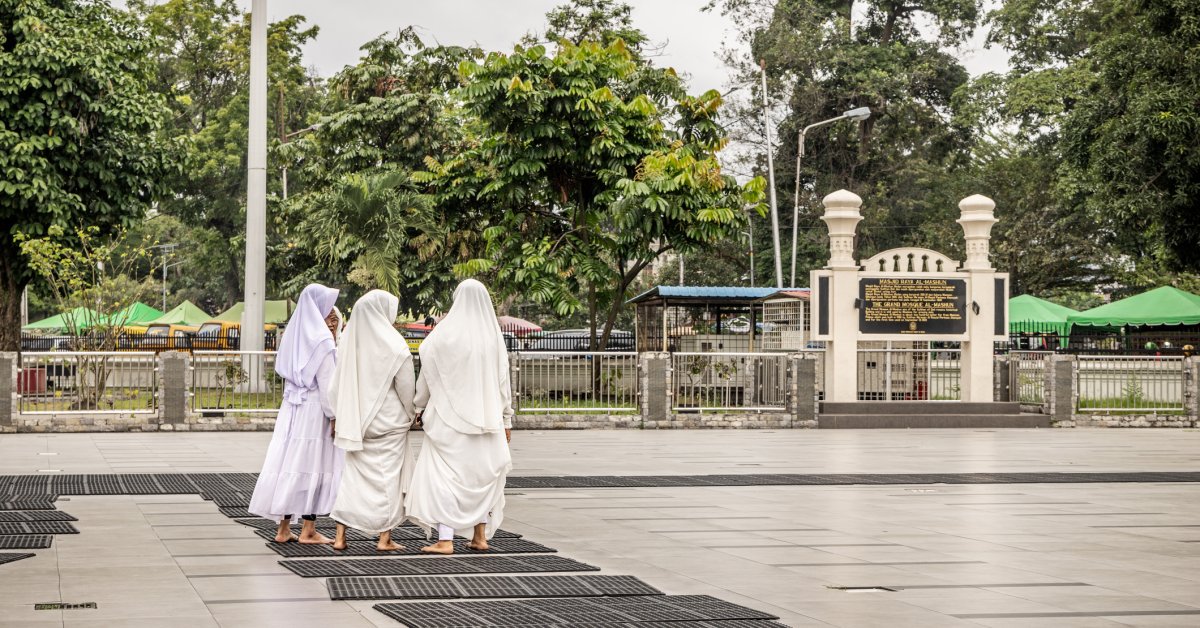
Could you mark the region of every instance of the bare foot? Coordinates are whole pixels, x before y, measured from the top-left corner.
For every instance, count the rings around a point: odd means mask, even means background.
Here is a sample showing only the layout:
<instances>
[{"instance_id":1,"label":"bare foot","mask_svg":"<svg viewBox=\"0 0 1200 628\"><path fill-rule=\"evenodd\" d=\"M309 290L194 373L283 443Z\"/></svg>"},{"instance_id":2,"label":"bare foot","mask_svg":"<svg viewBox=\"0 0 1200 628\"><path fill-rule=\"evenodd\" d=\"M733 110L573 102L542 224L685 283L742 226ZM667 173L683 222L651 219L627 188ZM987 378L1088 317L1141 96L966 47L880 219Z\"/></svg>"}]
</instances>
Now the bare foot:
<instances>
[{"instance_id":1,"label":"bare foot","mask_svg":"<svg viewBox=\"0 0 1200 628\"><path fill-rule=\"evenodd\" d=\"M280 543L285 543L297 541L300 539L297 536L289 531L286 535L277 534L273 542Z\"/></svg>"},{"instance_id":2,"label":"bare foot","mask_svg":"<svg viewBox=\"0 0 1200 628\"><path fill-rule=\"evenodd\" d=\"M328 544L334 544L333 540L313 530L311 534L303 533L299 538L299 543L302 544L323 545Z\"/></svg>"},{"instance_id":3,"label":"bare foot","mask_svg":"<svg viewBox=\"0 0 1200 628\"><path fill-rule=\"evenodd\" d=\"M331 546L333 550L342 551L346 550L347 546L346 542L344 541L339 542L335 541Z\"/></svg>"},{"instance_id":4,"label":"bare foot","mask_svg":"<svg viewBox=\"0 0 1200 628\"><path fill-rule=\"evenodd\" d=\"M445 555L449 555L454 553L453 541L439 541L435 543L421 548L421 551L427 553Z\"/></svg>"},{"instance_id":5,"label":"bare foot","mask_svg":"<svg viewBox=\"0 0 1200 628\"><path fill-rule=\"evenodd\" d=\"M386 540L381 539L377 545L377 551L396 551L405 550L404 546L396 543L390 539Z\"/></svg>"},{"instance_id":6,"label":"bare foot","mask_svg":"<svg viewBox=\"0 0 1200 628\"><path fill-rule=\"evenodd\" d=\"M478 551L486 551L489 549L489 545L486 539L480 539L476 538L478 539L474 539L467 544L468 548Z\"/></svg>"}]
</instances>

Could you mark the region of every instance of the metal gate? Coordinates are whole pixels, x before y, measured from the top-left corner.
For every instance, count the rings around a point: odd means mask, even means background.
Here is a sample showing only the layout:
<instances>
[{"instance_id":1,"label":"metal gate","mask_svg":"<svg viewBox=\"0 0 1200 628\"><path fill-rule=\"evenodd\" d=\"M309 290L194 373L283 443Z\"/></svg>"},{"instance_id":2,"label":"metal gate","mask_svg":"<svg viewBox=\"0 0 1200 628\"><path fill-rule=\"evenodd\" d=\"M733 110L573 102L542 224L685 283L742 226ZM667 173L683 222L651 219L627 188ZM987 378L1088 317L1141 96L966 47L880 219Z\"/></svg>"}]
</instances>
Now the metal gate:
<instances>
[{"instance_id":1,"label":"metal gate","mask_svg":"<svg viewBox=\"0 0 1200 628\"><path fill-rule=\"evenodd\" d=\"M865 341L858 344L857 379L858 384L857 399L861 401L910 401L914 400L955 401L961 400L961 344L956 342L902 341Z\"/></svg>"}]
</instances>

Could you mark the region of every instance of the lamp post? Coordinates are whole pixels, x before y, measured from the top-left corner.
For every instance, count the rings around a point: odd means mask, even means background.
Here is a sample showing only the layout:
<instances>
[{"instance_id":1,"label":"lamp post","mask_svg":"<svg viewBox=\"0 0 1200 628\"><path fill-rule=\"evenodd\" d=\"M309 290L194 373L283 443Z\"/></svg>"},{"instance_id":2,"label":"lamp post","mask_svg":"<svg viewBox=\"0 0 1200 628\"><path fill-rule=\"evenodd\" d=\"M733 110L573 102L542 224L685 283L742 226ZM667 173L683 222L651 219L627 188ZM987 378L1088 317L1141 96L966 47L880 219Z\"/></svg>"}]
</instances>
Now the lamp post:
<instances>
[{"instance_id":1,"label":"lamp post","mask_svg":"<svg viewBox=\"0 0 1200 628\"><path fill-rule=\"evenodd\" d=\"M746 236L749 244L750 279L750 287L755 287L755 270L754 247L753 234L750 232L741 232L742 235Z\"/></svg>"},{"instance_id":2,"label":"lamp post","mask_svg":"<svg viewBox=\"0 0 1200 628\"><path fill-rule=\"evenodd\" d=\"M766 144L767 170L770 207L772 222L775 270L777 287L783 288L783 280L779 225L774 176L771 131L771 123L769 113L769 104L767 88L767 77L765 67L765 61L760 62L763 101L763 113Z\"/></svg>"},{"instance_id":3,"label":"lamp post","mask_svg":"<svg viewBox=\"0 0 1200 628\"><path fill-rule=\"evenodd\" d=\"M251 32L248 136L246 234L244 302L240 333L240 349L244 351L262 351L264 344L264 324L266 224L267 80L267 0L251 0Z\"/></svg>"},{"instance_id":4,"label":"lamp post","mask_svg":"<svg viewBox=\"0 0 1200 628\"><path fill-rule=\"evenodd\" d=\"M157 245L150 248L161 249L162 257L162 267L161 271L162 285L162 309L165 313L167 309L166 303L167 287L168 255L176 248L177 244L173 243ZM173 266L179 264L173 264Z\"/></svg>"},{"instance_id":5,"label":"lamp post","mask_svg":"<svg viewBox=\"0 0 1200 628\"><path fill-rule=\"evenodd\" d=\"M319 130L322 126L321 123L316 123L305 128L283 135L280 142L285 144L289 142L291 138L305 133ZM281 178L282 200L287 200L288 196L288 183L287 168L286 163L281 168Z\"/></svg>"},{"instance_id":6,"label":"lamp post","mask_svg":"<svg viewBox=\"0 0 1200 628\"><path fill-rule=\"evenodd\" d=\"M797 253L799 204L801 164L804 153L804 146L806 135L812 129L843 120L863 121L870 117L872 111L867 107L859 107L845 112L839 116L809 125L799 132L798 139L794 200L794 209L792 235L791 268L791 279L790 286L795 288Z\"/></svg>"}]
</instances>

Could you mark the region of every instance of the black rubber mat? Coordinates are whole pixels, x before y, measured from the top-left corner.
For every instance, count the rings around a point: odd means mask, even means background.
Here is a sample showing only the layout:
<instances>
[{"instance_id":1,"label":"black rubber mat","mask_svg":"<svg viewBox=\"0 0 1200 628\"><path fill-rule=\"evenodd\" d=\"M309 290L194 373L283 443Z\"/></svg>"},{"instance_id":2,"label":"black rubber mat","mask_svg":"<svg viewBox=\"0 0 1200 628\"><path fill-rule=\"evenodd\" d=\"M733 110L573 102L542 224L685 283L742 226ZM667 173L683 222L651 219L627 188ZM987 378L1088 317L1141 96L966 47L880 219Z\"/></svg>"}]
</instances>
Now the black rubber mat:
<instances>
[{"instance_id":1,"label":"black rubber mat","mask_svg":"<svg viewBox=\"0 0 1200 628\"><path fill-rule=\"evenodd\" d=\"M0 522L24 522L47 521L78 521L78 519L67 513L55 510L33 510L31 511L0 511Z\"/></svg>"},{"instance_id":2,"label":"black rubber mat","mask_svg":"<svg viewBox=\"0 0 1200 628\"><path fill-rule=\"evenodd\" d=\"M1200 472L1101 472L1097 473L972 473L950 474L781 474L643 476L509 476L506 487L514 489L556 488L746 486L785 485L1009 484L1072 483L1137 483L1200 482ZM173 494L200 494L225 509L243 509L247 507L257 478L253 473L209 474L144 474L26 475L0 476L0 510L27 510L42 509L60 495Z\"/></svg>"},{"instance_id":3,"label":"black rubber mat","mask_svg":"<svg viewBox=\"0 0 1200 628\"><path fill-rule=\"evenodd\" d=\"M480 576L458 577L424 576L396 577L332 577L326 582L332 600L449 599L468 598L519 598L586 597L643 595L662 595L661 591L632 576L584 575L564 576Z\"/></svg>"},{"instance_id":4,"label":"black rubber mat","mask_svg":"<svg viewBox=\"0 0 1200 628\"><path fill-rule=\"evenodd\" d=\"M35 510L40 511L55 510L55 506L52 500L38 499L17 499L19 500L0 501L0 511L7 511L20 510L24 511Z\"/></svg>"},{"instance_id":5,"label":"black rubber mat","mask_svg":"<svg viewBox=\"0 0 1200 628\"><path fill-rule=\"evenodd\" d=\"M476 556L398 557L346 559L283 560L278 563L302 577L367 576L404 576L470 574L508 574L600 571L597 567L555 555L533 555L491 556Z\"/></svg>"},{"instance_id":6,"label":"black rubber mat","mask_svg":"<svg viewBox=\"0 0 1200 628\"><path fill-rule=\"evenodd\" d=\"M780 474L675 476L509 476L506 487L514 489L602 487L666 487L786 485L935 484L1084 483L1200 482L1200 472L1132 472L1128 473L972 473L950 474L836 474L830 475Z\"/></svg>"},{"instance_id":7,"label":"black rubber mat","mask_svg":"<svg viewBox=\"0 0 1200 628\"><path fill-rule=\"evenodd\" d=\"M36 555L32 553L0 553L0 565L9 563L33 557Z\"/></svg>"},{"instance_id":8,"label":"black rubber mat","mask_svg":"<svg viewBox=\"0 0 1200 628\"><path fill-rule=\"evenodd\" d=\"M69 522L57 521L35 521L33 522L0 522L0 535L78 534L78 530Z\"/></svg>"},{"instance_id":9,"label":"black rubber mat","mask_svg":"<svg viewBox=\"0 0 1200 628\"><path fill-rule=\"evenodd\" d=\"M376 536L352 529L347 529L347 540L353 542L359 542L374 541ZM402 544L405 542L418 542L422 537L412 535L407 531L403 531L404 535L399 534L394 535L394 539ZM276 531L273 529L266 530L260 529L255 533L262 538L269 541L273 540ZM329 538L334 538L335 532L335 528L318 528L318 532ZM302 527L293 525L292 530L294 534L299 535ZM405 535L410 535L406 539Z\"/></svg>"},{"instance_id":10,"label":"black rubber mat","mask_svg":"<svg viewBox=\"0 0 1200 628\"><path fill-rule=\"evenodd\" d=\"M392 530L394 539L419 540L428 538L427 533L421 528L407 522ZM272 532L269 538L274 536L278 523L270 520L254 517L256 518L240 518L234 519L239 523L253 528ZM328 536L335 533L337 524L334 520L324 517L319 517L316 523L317 530ZM350 540L361 540L374 539L377 535L357 531L353 528L348 528L346 537ZM492 537L498 539L514 539L521 538L520 534L497 529ZM301 524L292 524L293 531L299 532ZM461 535L455 537L461 539Z\"/></svg>"},{"instance_id":11,"label":"black rubber mat","mask_svg":"<svg viewBox=\"0 0 1200 628\"><path fill-rule=\"evenodd\" d=\"M485 626L544 626L641 625L665 622L713 622L717 626L725 625L723 620L774 620L774 616L707 596L637 596L633 597L546 599L487 601L422 602L376 604L374 608L411 628L449 628Z\"/></svg>"},{"instance_id":12,"label":"black rubber mat","mask_svg":"<svg viewBox=\"0 0 1200 628\"><path fill-rule=\"evenodd\" d=\"M297 543L268 543L269 547L280 555L291 558L300 557L371 556L378 556L382 554L375 550L375 541L350 541L346 550L339 552L328 545L304 545ZM461 539L455 541L455 554L470 555L516 554L531 553L553 553L557 550L523 539L507 539L493 538L489 543L489 549L481 552L467 547L467 540ZM424 555L420 548L432 544L424 539L408 540L394 537L397 542L405 546L403 550L382 553L384 555L403 556Z\"/></svg>"},{"instance_id":13,"label":"black rubber mat","mask_svg":"<svg viewBox=\"0 0 1200 628\"><path fill-rule=\"evenodd\" d=\"M51 547L53 536L45 534L38 535L24 535L0 536L0 549L45 549Z\"/></svg>"}]
</instances>

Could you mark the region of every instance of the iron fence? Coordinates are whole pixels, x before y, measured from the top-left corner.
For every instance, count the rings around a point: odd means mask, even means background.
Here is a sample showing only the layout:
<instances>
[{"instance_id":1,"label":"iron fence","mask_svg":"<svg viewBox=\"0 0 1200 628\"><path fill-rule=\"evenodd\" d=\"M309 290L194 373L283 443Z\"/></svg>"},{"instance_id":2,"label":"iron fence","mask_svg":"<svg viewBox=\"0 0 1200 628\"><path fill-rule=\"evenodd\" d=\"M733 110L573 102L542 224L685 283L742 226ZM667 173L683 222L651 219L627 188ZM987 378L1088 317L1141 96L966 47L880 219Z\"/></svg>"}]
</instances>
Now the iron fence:
<instances>
[{"instance_id":1,"label":"iron fence","mask_svg":"<svg viewBox=\"0 0 1200 628\"><path fill-rule=\"evenodd\" d=\"M788 353L721 352L676 352L671 355L672 395L672 409L679 412L732 411L784 411L787 407L790 374L788 368Z\"/></svg>"},{"instance_id":2,"label":"iron fence","mask_svg":"<svg viewBox=\"0 0 1200 628\"><path fill-rule=\"evenodd\" d=\"M1014 400L1023 404L1034 405L1041 405L1045 399L1045 374L1047 358L1054 352L1044 351L1011 351L1009 355L1009 370L1010 390Z\"/></svg>"},{"instance_id":3,"label":"iron fence","mask_svg":"<svg viewBox=\"0 0 1200 628\"><path fill-rule=\"evenodd\" d=\"M536 351L510 353L510 362L514 409L519 412L530 413L582 412L637 412L639 400L639 369L638 354L633 352L561 352Z\"/></svg>"},{"instance_id":4,"label":"iron fence","mask_svg":"<svg viewBox=\"0 0 1200 628\"><path fill-rule=\"evenodd\" d=\"M275 351L194 351L192 358L191 405L193 411L208 415L237 414L276 413L281 405L283 393L283 380L274 372Z\"/></svg>"},{"instance_id":5,"label":"iron fence","mask_svg":"<svg viewBox=\"0 0 1200 628\"><path fill-rule=\"evenodd\" d=\"M1179 413L1184 411L1185 383L1185 362L1183 356L1079 356L1076 373L1077 409L1081 411L1093 411L1111 413Z\"/></svg>"},{"instance_id":6,"label":"iron fence","mask_svg":"<svg viewBox=\"0 0 1200 628\"><path fill-rule=\"evenodd\" d=\"M928 342L873 342L860 344L857 358L858 380L857 398L861 401L903 401L918 400L951 401L961 400L961 349L956 347L940 347ZM884 345L879 348L871 345Z\"/></svg>"},{"instance_id":7,"label":"iron fence","mask_svg":"<svg viewBox=\"0 0 1200 628\"><path fill-rule=\"evenodd\" d=\"M154 352L85 352L56 351L52 352L24 352L20 354L18 377L19 412L26 414L112 413L133 414L158 412L158 364Z\"/></svg>"}]
</instances>

